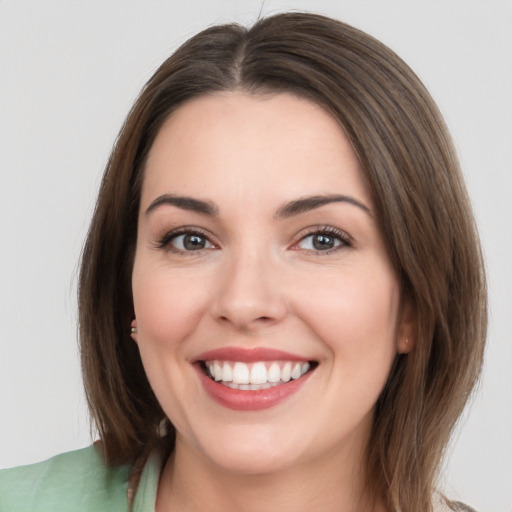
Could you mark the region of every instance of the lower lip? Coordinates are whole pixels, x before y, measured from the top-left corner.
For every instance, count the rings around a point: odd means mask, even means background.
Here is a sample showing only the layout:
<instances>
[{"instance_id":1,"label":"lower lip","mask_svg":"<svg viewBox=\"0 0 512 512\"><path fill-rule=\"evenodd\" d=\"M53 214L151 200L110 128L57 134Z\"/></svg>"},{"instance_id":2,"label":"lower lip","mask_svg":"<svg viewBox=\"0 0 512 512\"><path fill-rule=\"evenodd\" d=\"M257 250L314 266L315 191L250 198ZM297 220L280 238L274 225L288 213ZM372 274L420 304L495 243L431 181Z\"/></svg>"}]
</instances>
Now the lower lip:
<instances>
[{"instance_id":1,"label":"lower lip","mask_svg":"<svg viewBox=\"0 0 512 512\"><path fill-rule=\"evenodd\" d=\"M277 385L266 389L256 390L245 390L233 389L218 383L207 376L199 366L197 369L203 386L210 397L218 403L223 406L230 409L242 411L253 411L265 409L273 407L284 401L300 389L308 379L312 372L308 372L298 379L292 380L286 383Z\"/></svg>"}]
</instances>

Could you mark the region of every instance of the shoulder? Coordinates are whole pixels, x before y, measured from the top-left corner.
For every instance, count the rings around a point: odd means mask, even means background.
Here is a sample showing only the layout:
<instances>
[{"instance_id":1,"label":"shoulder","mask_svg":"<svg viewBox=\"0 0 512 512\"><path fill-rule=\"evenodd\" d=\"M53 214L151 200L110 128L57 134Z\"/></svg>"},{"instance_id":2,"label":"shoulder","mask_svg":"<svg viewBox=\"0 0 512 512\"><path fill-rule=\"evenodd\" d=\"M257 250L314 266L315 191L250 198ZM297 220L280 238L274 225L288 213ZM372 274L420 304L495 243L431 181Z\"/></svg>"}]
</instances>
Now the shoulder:
<instances>
[{"instance_id":1,"label":"shoulder","mask_svg":"<svg viewBox=\"0 0 512 512\"><path fill-rule=\"evenodd\" d=\"M40 463L0 471L0 511L19 512L40 512L79 511L83 512L122 511L127 509L126 496L130 466L109 467L104 464L99 449L93 445L87 448L59 455Z\"/></svg>"}]
</instances>

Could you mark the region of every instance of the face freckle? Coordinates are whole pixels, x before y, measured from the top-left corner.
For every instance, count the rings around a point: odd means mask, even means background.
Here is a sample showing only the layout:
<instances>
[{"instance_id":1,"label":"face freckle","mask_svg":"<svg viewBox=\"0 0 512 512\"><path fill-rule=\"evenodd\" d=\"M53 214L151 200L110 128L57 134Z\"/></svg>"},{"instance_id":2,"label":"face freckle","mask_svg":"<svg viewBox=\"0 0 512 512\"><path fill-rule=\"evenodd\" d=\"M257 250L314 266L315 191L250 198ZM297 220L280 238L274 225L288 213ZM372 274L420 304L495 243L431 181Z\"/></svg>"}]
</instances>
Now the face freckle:
<instances>
[{"instance_id":1,"label":"face freckle","mask_svg":"<svg viewBox=\"0 0 512 512\"><path fill-rule=\"evenodd\" d=\"M256 96L236 92L200 97L178 108L163 125L149 153L142 190L137 245L132 281L138 345L146 372L156 396L176 428L180 452L193 454L222 469L254 473L294 467L304 463L330 459L335 454L358 462L368 440L375 402L384 386L400 342L410 327L402 315L399 286L374 217L371 198L354 152L338 123L319 106L288 94ZM231 389L227 384L263 386L253 389ZM293 376L286 381L288 362Z\"/></svg>"}]
</instances>

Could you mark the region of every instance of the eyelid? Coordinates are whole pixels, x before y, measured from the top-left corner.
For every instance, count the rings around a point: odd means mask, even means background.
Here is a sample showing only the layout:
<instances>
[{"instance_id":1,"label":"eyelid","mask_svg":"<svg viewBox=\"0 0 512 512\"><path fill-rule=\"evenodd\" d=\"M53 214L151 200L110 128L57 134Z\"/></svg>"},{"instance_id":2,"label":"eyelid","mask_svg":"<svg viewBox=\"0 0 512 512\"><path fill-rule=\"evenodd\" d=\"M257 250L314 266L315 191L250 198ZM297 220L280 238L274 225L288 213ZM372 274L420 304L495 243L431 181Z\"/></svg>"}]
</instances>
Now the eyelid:
<instances>
[{"instance_id":1,"label":"eyelid","mask_svg":"<svg viewBox=\"0 0 512 512\"><path fill-rule=\"evenodd\" d=\"M307 228L298 234L298 240L294 242L291 248L293 250L301 250L310 253L322 255L326 255L354 245L352 237L342 230L329 225L315 225ZM303 249L299 248L298 245L307 238L314 235L320 235L322 234L336 238L342 242L340 244L330 249L325 250Z\"/></svg>"},{"instance_id":2,"label":"eyelid","mask_svg":"<svg viewBox=\"0 0 512 512\"><path fill-rule=\"evenodd\" d=\"M180 227L164 231L156 237L152 245L157 249L165 249L174 253L191 255L195 253L200 253L205 250L220 249L219 244L214 241L212 236L208 231L196 226L180 226ZM324 255L349 247L353 247L353 238L341 229L328 225L314 225L301 230L297 236L296 240L289 249L295 250L299 250L310 253ZM186 235L196 235L206 239L213 247L209 247L192 251L184 251L171 246L171 242L179 236ZM338 239L341 243L333 248L324 250L304 249L297 247L302 241L311 236L321 234Z\"/></svg>"},{"instance_id":3,"label":"eyelid","mask_svg":"<svg viewBox=\"0 0 512 512\"><path fill-rule=\"evenodd\" d=\"M196 251L185 251L172 247L171 242L180 236L185 235L196 235L206 239L216 250L218 248L218 244L213 241L211 235L206 231L195 226L180 226L180 227L164 231L156 237L152 245L157 249L165 249L171 252L182 254L188 254L199 253L205 250L211 250L212 248L199 249Z\"/></svg>"}]
</instances>

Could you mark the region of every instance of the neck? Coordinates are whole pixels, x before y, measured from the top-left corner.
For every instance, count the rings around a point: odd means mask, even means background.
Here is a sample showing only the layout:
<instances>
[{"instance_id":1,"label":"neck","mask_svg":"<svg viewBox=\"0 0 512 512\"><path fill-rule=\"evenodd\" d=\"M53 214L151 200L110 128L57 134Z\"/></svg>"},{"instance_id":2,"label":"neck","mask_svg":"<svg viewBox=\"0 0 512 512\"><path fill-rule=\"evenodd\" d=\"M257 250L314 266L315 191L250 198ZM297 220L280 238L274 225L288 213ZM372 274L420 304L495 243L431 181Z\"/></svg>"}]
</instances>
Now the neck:
<instances>
[{"instance_id":1,"label":"neck","mask_svg":"<svg viewBox=\"0 0 512 512\"><path fill-rule=\"evenodd\" d=\"M176 449L165 465L159 485L155 512L167 512L178 509L182 512L203 512L207 510L222 510L226 512L258 512L262 510L270 512L297 512L307 510L321 510L325 512L385 512L381 504L375 503L365 491L363 464L346 464L348 460L354 461L353 453L341 458L339 453L289 468L263 474L242 474L221 468L177 440Z\"/></svg>"}]
</instances>

